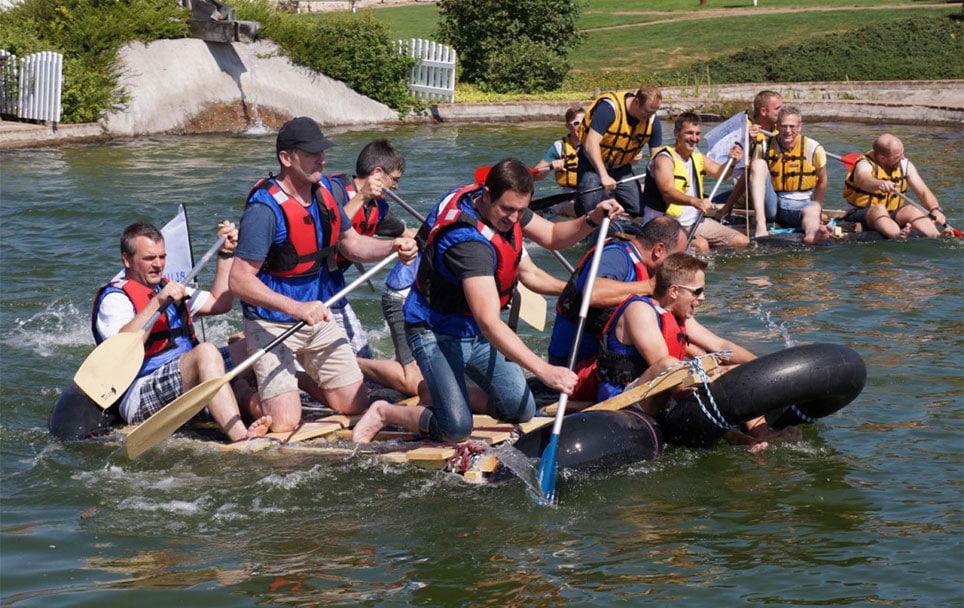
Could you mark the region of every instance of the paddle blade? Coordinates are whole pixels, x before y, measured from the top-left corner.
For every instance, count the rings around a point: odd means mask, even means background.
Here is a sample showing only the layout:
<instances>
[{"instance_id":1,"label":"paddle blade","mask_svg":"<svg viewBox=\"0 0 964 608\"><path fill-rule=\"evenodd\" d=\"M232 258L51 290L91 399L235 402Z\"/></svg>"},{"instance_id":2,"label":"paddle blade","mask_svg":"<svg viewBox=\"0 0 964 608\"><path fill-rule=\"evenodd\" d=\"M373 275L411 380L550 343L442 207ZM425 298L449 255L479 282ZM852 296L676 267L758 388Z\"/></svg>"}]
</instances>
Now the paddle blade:
<instances>
[{"instance_id":1,"label":"paddle blade","mask_svg":"<svg viewBox=\"0 0 964 608\"><path fill-rule=\"evenodd\" d=\"M128 457L133 460L152 448L169 436L203 409L224 385L231 381L232 376L227 375L206 381L183 394L142 423L127 436L125 448Z\"/></svg>"},{"instance_id":2,"label":"paddle blade","mask_svg":"<svg viewBox=\"0 0 964 608\"><path fill-rule=\"evenodd\" d=\"M852 169L856 162L862 158L862 155L858 153L851 153L841 157L840 161L844 164L848 171Z\"/></svg>"},{"instance_id":3,"label":"paddle blade","mask_svg":"<svg viewBox=\"0 0 964 608\"><path fill-rule=\"evenodd\" d=\"M474 174L474 183L479 184L484 183L492 167L491 166L477 167Z\"/></svg>"},{"instance_id":4,"label":"paddle blade","mask_svg":"<svg viewBox=\"0 0 964 608\"><path fill-rule=\"evenodd\" d=\"M538 478L543 497L548 504L553 504L555 496L556 461L559 439L559 434L553 433L542 454L538 471Z\"/></svg>"},{"instance_id":5,"label":"paddle blade","mask_svg":"<svg viewBox=\"0 0 964 608\"><path fill-rule=\"evenodd\" d=\"M119 333L104 341L94 349L73 376L74 383L101 408L106 409L121 397L135 379L143 363L144 355L143 331Z\"/></svg>"}]
</instances>

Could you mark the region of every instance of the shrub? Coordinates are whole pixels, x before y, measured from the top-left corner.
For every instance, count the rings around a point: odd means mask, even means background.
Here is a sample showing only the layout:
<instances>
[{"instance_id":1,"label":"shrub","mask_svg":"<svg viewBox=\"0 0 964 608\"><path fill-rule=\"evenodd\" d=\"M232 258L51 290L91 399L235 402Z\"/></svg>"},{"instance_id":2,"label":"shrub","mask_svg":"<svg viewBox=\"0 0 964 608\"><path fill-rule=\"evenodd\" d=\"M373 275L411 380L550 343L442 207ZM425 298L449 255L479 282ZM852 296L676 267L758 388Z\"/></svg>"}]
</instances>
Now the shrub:
<instances>
[{"instance_id":1,"label":"shrub","mask_svg":"<svg viewBox=\"0 0 964 608\"><path fill-rule=\"evenodd\" d=\"M516 0L511 2L486 0L440 0L438 4L440 23L440 38L456 48L462 68L460 79L494 90L513 90L525 92L527 86L537 86L541 91L558 88L569 69L568 54L582 39L575 26L581 9L578 0ZM534 63L527 64L522 57L514 57L512 53L521 53Z\"/></svg>"}]
</instances>

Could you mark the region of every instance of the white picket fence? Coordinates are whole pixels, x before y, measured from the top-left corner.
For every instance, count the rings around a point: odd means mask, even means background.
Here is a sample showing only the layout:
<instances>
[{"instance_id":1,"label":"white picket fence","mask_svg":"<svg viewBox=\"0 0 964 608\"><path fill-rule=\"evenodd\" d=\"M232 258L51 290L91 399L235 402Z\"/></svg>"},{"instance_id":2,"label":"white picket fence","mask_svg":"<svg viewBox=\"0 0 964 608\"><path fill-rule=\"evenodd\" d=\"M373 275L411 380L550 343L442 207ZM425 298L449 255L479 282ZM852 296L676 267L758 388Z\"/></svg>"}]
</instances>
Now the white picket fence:
<instances>
[{"instance_id":1,"label":"white picket fence","mask_svg":"<svg viewBox=\"0 0 964 608\"><path fill-rule=\"evenodd\" d=\"M428 40L414 38L409 40L398 40L397 45L400 53L406 54L420 62L412 69L409 87L415 97L432 101L454 102L456 53L452 47Z\"/></svg>"},{"instance_id":2,"label":"white picket fence","mask_svg":"<svg viewBox=\"0 0 964 608\"><path fill-rule=\"evenodd\" d=\"M49 51L35 53L19 59L11 53L0 49L0 109L0 113L24 119L60 123L61 113L62 72L63 58L61 54Z\"/></svg>"}]
</instances>

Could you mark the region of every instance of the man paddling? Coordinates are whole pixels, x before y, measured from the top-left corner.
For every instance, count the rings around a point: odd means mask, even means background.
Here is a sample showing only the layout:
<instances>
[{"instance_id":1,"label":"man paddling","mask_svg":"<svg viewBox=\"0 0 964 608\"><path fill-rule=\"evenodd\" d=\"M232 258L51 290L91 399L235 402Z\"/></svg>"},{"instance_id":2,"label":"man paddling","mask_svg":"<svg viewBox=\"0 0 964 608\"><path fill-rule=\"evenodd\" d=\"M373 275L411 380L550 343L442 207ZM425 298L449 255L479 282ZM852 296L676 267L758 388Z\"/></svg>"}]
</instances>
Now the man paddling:
<instances>
[{"instance_id":1,"label":"man paddling","mask_svg":"<svg viewBox=\"0 0 964 608\"><path fill-rule=\"evenodd\" d=\"M642 213L639 184L635 181L617 182L633 175L632 165L642 159L642 148L648 144L651 151L662 144L661 126L657 116L662 98L660 89L654 85L644 85L634 92L612 92L604 94L592 103L579 128L580 148L578 154L578 189L581 193L602 185L603 190L579 195L576 202L576 214L581 215L593 209L605 197L615 197L630 216L639 217Z\"/></svg>"},{"instance_id":2,"label":"man paddling","mask_svg":"<svg viewBox=\"0 0 964 608\"><path fill-rule=\"evenodd\" d=\"M576 357L576 370L580 377L573 395L573 399L594 400L596 391L594 364L601 331L613 308L630 295L648 295L652 293L652 281L660 264L670 254L685 249L686 234L674 218L660 217L647 223L633 236L617 235L606 240L594 285L584 333ZM548 362L563 366L568 362L575 337L582 292L588 276L593 249L592 247L578 264L557 301L556 312L548 353Z\"/></svg>"},{"instance_id":3,"label":"man paddling","mask_svg":"<svg viewBox=\"0 0 964 608\"><path fill-rule=\"evenodd\" d=\"M261 357L254 366L263 411L272 416L272 431L291 432L302 420L295 356L321 391L325 403L339 412L358 415L368 406L368 396L358 364L343 332L333 320L324 303L338 292L329 274L335 269L334 248L352 262L376 262L396 252L402 261L411 261L417 252L413 238L386 240L360 235L328 190L319 186L325 162L325 150L333 146L313 119L301 116L285 123L278 132L275 151L280 165L279 175L260 180L250 192L242 218L235 264L231 267L230 286L242 301L246 344L252 353L264 347L299 320L307 324L279 347Z\"/></svg>"},{"instance_id":4,"label":"man paddling","mask_svg":"<svg viewBox=\"0 0 964 608\"><path fill-rule=\"evenodd\" d=\"M843 194L848 204L844 220L861 223L864 228L877 231L886 238L905 238L913 228L927 237L935 238L941 235L934 222L941 225L946 224L946 218L936 197L926 184L911 161L905 158L903 144L898 138L890 134L883 134L875 140L872 149L856 162L846 179ZM925 213L899 196L907 193L908 188L915 194L919 201L930 213Z\"/></svg>"},{"instance_id":5,"label":"man paddling","mask_svg":"<svg viewBox=\"0 0 964 608\"><path fill-rule=\"evenodd\" d=\"M622 393L628 384L639 378L643 382L648 382L664 371L679 364L684 358L724 350L733 351L728 363L736 365L755 359L755 355L733 341L720 337L694 319L696 309L705 298L705 262L686 253L678 252L667 257L656 273L656 284L652 297L631 296L616 308L603 331L598 359L599 389L597 397L601 401ZM675 404L667 393L641 403L642 409L659 420L669 442L687 444L686 416L701 415L697 408ZM718 433L732 443L749 445L756 450L766 446L765 440L774 436L762 416L748 421L729 421L733 428ZM778 436L799 437L799 430L794 427L786 427Z\"/></svg>"},{"instance_id":6,"label":"man paddling","mask_svg":"<svg viewBox=\"0 0 964 608\"><path fill-rule=\"evenodd\" d=\"M145 358L137 377L119 403L120 415L130 424L140 424L186 391L204 382L224 376L227 348L220 351L210 343L198 343L193 328L193 317L226 313L232 308L233 296L227 286L238 234L234 224L226 222L219 227L219 235L227 237L219 255L212 291L194 290L176 282L162 280L166 262L164 235L152 224L136 223L126 227L121 238L121 257L125 270L123 279L104 286L97 292L92 315L92 330L98 344L117 333L140 331L149 318L164 305L164 312L145 337ZM246 428L230 385L225 385L208 404L208 412L230 440L237 441L265 435L271 423L271 416L261 416Z\"/></svg>"},{"instance_id":7,"label":"man paddling","mask_svg":"<svg viewBox=\"0 0 964 608\"><path fill-rule=\"evenodd\" d=\"M674 216L687 231L693 230L694 224L699 223L695 228L695 238L691 241L695 251L706 252L710 246L744 247L749 244L749 239L741 233L712 219L701 220L700 213L711 214L715 209L711 201L705 196L703 188L703 176L708 174L719 179L725 179L724 166L701 154L697 148L701 138L701 119L694 112L683 112L677 117L674 127L675 145L659 147L655 152L649 166L642 199L646 206L644 217L647 221L663 215ZM730 149L729 157L736 162L742 157L742 148L737 144Z\"/></svg>"},{"instance_id":8,"label":"man paddling","mask_svg":"<svg viewBox=\"0 0 964 608\"><path fill-rule=\"evenodd\" d=\"M474 381L489 397L484 412L504 422L525 422L535 414L535 401L525 382L522 366L531 371L555 392L572 393L577 375L566 367L549 364L533 352L499 316L514 290L523 254L523 235L549 249L564 249L589 235L607 215L616 216L623 208L613 201L605 201L583 217L554 224L534 214L528 207L534 189L530 169L518 159L503 159L490 170L484 185L465 186L454 193L451 205L439 211L420 260L416 281L404 308L409 343L430 392L432 404L409 407L376 402L355 426L353 440L368 443L386 424L396 424L436 441L463 441L472 431L472 412L466 379Z\"/></svg>"}]
</instances>

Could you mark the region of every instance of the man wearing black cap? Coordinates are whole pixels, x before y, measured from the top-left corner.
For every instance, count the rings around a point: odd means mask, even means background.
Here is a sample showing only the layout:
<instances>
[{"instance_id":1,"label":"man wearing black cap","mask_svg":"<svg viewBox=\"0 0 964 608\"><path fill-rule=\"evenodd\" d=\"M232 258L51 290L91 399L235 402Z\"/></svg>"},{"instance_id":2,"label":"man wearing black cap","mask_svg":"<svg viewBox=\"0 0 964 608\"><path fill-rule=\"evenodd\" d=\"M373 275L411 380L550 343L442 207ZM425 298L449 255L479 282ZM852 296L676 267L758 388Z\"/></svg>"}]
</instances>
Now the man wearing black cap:
<instances>
[{"instance_id":1,"label":"man wearing black cap","mask_svg":"<svg viewBox=\"0 0 964 608\"><path fill-rule=\"evenodd\" d=\"M296 376L295 358L320 388L327 405L346 414L362 413L369 403L360 369L342 330L333 322L324 303L337 292L328 273L338 268L334 261L334 244L345 258L359 262L376 262L396 251L402 261L409 262L417 255L415 240L407 238L384 240L360 235L327 189L319 186L325 162L324 151L333 145L312 118L300 117L286 122L278 132L276 148L281 173L258 182L250 193L241 221L237 257L230 275L231 290L242 300L245 334L250 352L263 347L298 320L306 321L306 327L260 358L254 367L264 412L272 416L272 432L292 431L301 420L301 403Z\"/></svg>"}]
</instances>

